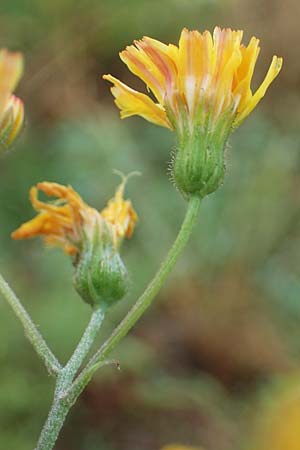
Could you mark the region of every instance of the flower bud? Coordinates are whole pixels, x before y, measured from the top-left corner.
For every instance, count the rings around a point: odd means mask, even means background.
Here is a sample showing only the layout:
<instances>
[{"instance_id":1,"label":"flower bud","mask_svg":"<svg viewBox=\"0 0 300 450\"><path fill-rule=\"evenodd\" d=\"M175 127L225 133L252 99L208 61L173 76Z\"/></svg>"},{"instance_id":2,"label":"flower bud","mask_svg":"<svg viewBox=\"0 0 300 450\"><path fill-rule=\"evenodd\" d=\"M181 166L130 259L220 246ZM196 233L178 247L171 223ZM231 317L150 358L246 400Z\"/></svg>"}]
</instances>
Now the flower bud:
<instances>
[{"instance_id":1,"label":"flower bud","mask_svg":"<svg viewBox=\"0 0 300 450\"><path fill-rule=\"evenodd\" d=\"M76 261L73 282L75 288L83 300L92 305L99 305L104 309L124 297L128 289L128 274L117 249L113 243L113 236L107 224L102 221L101 228L96 226L93 240L85 239L84 245L79 257L78 261Z\"/></svg>"},{"instance_id":2,"label":"flower bud","mask_svg":"<svg viewBox=\"0 0 300 450\"><path fill-rule=\"evenodd\" d=\"M24 116L24 109L23 102L18 98L12 95L8 103L6 111L4 113L0 123L0 143L3 148L7 148L15 139L19 133L22 128Z\"/></svg>"},{"instance_id":3,"label":"flower bud","mask_svg":"<svg viewBox=\"0 0 300 450\"><path fill-rule=\"evenodd\" d=\"M18 98L12 94L23 72L23 57L21 53L12 53L2 48L0 51L0 148L5 150L16 138L22 128L24 116L24 109L23 102Z\"/></svg>"}]
</instances>

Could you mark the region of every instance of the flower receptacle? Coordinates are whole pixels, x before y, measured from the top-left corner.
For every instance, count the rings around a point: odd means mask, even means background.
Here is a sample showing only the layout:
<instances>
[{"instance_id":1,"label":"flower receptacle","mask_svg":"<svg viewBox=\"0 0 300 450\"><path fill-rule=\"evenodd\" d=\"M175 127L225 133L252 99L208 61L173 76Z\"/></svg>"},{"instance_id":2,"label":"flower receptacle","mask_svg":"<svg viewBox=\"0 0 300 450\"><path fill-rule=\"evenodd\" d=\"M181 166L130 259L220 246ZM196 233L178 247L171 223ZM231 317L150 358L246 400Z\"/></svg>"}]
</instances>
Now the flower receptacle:
<instances>
[{"instance_id":1,"label":"flower receptacle","mask_svg":"<svg viewBox=\"0 0 300 450\"><path fill-rule=\"evenodd\" d=\"M124 297L128 290L129 281L128 278L128 273L110 234L110 229L103 223L104 230L99 231L98 226L95 231L93 240L85 239L82 251L78 260L75 264L75 268L73 281L75 288L84 301L94 306L100 306L105 309Z\"/></svg>"},{"instance_id":2,"label":"flower receptacle","mask_svg":"<svg viewBox=\"0 0 300 450\"><path fill-rule=\"evenodd\" d=\"M179 191L186 197L196 195L202 198L218 189L223 182L225 170L225 160L226 136L213 132L204 132L200 129L196 129L191 132L187 132L179 138L177 148L172 165L172 178Z\"/></svg>"}]
</instances>

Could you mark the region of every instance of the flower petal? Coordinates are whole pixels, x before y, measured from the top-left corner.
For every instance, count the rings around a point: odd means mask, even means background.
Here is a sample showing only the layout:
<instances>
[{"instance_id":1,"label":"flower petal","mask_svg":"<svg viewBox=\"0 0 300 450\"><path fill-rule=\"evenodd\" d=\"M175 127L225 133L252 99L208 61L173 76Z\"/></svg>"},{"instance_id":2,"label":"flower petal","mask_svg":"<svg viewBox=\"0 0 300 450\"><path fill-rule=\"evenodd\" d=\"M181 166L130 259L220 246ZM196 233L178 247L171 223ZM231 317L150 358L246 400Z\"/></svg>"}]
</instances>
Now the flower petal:
<instances>
[{"instance_id":1,"label":"flower petal","mask_svg":"<svg viewBox=\"0 0 300 450\"><path fill-rule=\"evenodd\" d=\"M245 107L241 110L238 109L238 114L234 123L234 126L239 126L243 120L247 117L256 106L259 102L264 96L269 86L279 73L282 67L283 59L273 55L273 58L271 64L264 80L260 86L250 100L246 103Z\"/></svg>"},{"instance_id":2,"label":"flower petal","mask_svg":"<svg viewBox=\"0 0 300 450\"><path fill-rule=\"evenodd\" d=\"M127 47L124 51L120 53L120 58L127 66L132 73L140 78L147 86L152 92L160 103L162 104L165 93L165 84L163 76L157 68L153 63L149 57L142 49L137 49L134 45Z\"/></svg>"},{"instance_id":3,"label":"flower petal","mask_svg":"<svg viewBox=\"0 0 300 450\"><path fill-rule=\"evenodd\" d=\"M155 124L172 129L171 125L167 118L164 108L159 104L154 103L152 99L146 95L132 89L111 75L105 75L102 77L115 85L110 89L115 98L115 102L120 110L121 118L129 117L134 115L138 115Z\"/></svg>"}]
</instances>

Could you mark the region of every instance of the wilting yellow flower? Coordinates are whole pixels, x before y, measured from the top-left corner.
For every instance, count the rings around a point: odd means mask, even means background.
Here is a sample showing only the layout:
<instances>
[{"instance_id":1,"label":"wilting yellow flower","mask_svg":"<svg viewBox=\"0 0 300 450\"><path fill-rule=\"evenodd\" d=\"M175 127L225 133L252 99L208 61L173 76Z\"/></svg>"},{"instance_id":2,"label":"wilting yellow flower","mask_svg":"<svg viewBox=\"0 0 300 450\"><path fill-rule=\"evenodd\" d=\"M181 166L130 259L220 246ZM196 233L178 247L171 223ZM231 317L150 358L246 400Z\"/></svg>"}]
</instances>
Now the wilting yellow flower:
<instances>
[{"instance_id":1,"label":"wilting yellow flower","mask_svg":"<svg viewBox=\"0 0 300 450\"><path fill-rule=\"evenodd\" d=\"M109 228L113 237L113 241L116 247L123 238L131 236L136 222L137 216L129 200L123 200L124 182L119 186L113 198L109 201L107 206L100 212L86 204L79 195L71 186L66 186L50 182L42 182L31 188L30 193L30 199L34 208L39 214L31 220L25 223L11 234L13 239L25 239L38 236L42 236L46 244L58 246L62 247L67 254L74 255L81 251L82 244L85 238L92 239L96 225L101 230L104 226ZM53 203L46 203L38 199L38 192L39 190L51 197L56 197L57 201Z\"/></svg>"},{"instance_id":2,"label":"wilting yellow flower","mask_svg":"<svg viewBox=\"0 0 300 450\"><path fill-rule=\"evenodd\" d=\"M12 143L20 131L23 123L24 113L23 102L12 94L23 72L23 58L21 53L11 53L4 49L0 50L0 145L6 147Z\"/></svg>"},{"instance_id":3,"label":"wilting yellow flower","mask_svg":"<svg viewBox=\"0 0 300 450\"><path fill-rule=\"evenodd\" d=\"M202 196L216 189L222 180L223 172L223 159L220 155L231 131L241 123L255 107L264 95L267 89L281 69L283 59L274 56L266 77L253 95L251 88L251 82L259 50L259 40L253 36L247 47L241 43L243 32L216 27L212 35L208 30L203 33L183 29L178 46L172 44L166 45L157 40L147 37L135 42L120 53L120 57L130 70L143 81L156 99L155 101L147 95L133 90L111 75L104 75L104 79L113 83L112 91L116 104L120 109L122 118L139 115L154 123L176 131L179 149L186 152L184 158L180 154L180 161L175 161L173 168L173 178L180 190L187 194L197 194Z\"/></svg>"},{"instance_id":4,"label":"wilting yellow flower","mask_svg":"<svg viewBox=\"0 0 300 450\"><path fill-rule=\"evenodd\" d=\"M20 226L12 235L12 239L25 239L38 236L42 236L46 244L62 247L67 254L74 256L74 264L75 268L74 279L75 287L85 301L94 304L101 304L105 306L123 297L127 289L127 272L119 255L119 247L124 237L131 237L137 220L137 216L129 200L124 200L123 196L126 179L117 189L115 195L101 212L87 205L71 186L64 186L56 183L48 182L39 183L30 189L30 198L33 206L38 213L36 217ZM49 196L58 198L55 202L49 203L38 200L38 190Z\"/></svg>"}]
</instances>

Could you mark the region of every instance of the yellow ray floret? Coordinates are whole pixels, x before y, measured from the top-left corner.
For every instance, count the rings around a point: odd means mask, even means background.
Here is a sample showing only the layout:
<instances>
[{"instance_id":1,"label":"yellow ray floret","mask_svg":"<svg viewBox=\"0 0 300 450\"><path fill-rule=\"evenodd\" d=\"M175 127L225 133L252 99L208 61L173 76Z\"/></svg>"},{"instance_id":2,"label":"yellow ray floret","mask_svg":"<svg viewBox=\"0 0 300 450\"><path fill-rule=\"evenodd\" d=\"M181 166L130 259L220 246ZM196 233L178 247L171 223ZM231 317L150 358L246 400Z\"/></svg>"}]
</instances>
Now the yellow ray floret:
<instances>
[{"instance_id":1,"label":"yellow ray floret","mask_svg":"<svg viewBox=\"0 0 300 450\"><path fill-rule=\"evenodd\" d=\"M242 43L243 32L216 27L212 35L208 30L203 33L183 29L178 46L172 45L166 45L156 40L146 37L130 46L120 53L121 60L128 66L129 70L141 79L156 98L156 102L146 95L133 90L109 74L103 77L113 84L112 93L123 118L134 115L139 115L154 123L182 132L187 123L190 129L206 120L209 114L212 127L225 112L230 115L232 126L238 126L250 113L265 94L269 86L280 71L282 64L282 58L274 56L266 77L256 92L252 94L251 85L252 78L259 51L259 40L253 37L246 48Z\"/></svg>"},{"instance_id":2,"label":"yellow ray floret","mask_svg":"<svg viewBox=\"0 0 300 450\"><path fill-rule=\"evenodd\" d=\"M66 186L50 182L42 182L31 188L30 193L30 199L33 207L39 213L36 217L20 226L17 230L12 233L12 239L25 239L40 236L44 238L45 243L57 246L62 247L67 254L76 255L80 250L82 245L83 239L87 236L92 239L95 231L95 225L100 229L104 223L111 228L114 243L118 244L123 237L130 237L133 231L137 217L135 212L132 207L131 202L123 199L124 183L117 189L115 196L109 202L107 207L101 212L87 205L71 186ZM56 201L51 203L43 202L38 199L38 190L50 197L55 197Z\"/></svg>"},{"instance_id":3,"label":"yellow ray floret","mask_svg":"<svg viewBox=\"0 0 300 450\"><path fill-rule=\"evenodd\" d=\"M137 114L149 121L168 128L172 128L169 122L165 111L161 105L157 104L146 95L130 88L115 78L109 75L103 77L107 80L110 81L115 85L111 89L112 94L115 96L115 102L121 111L121 117L124 118Z\"/></svg>"}]
</instances>

